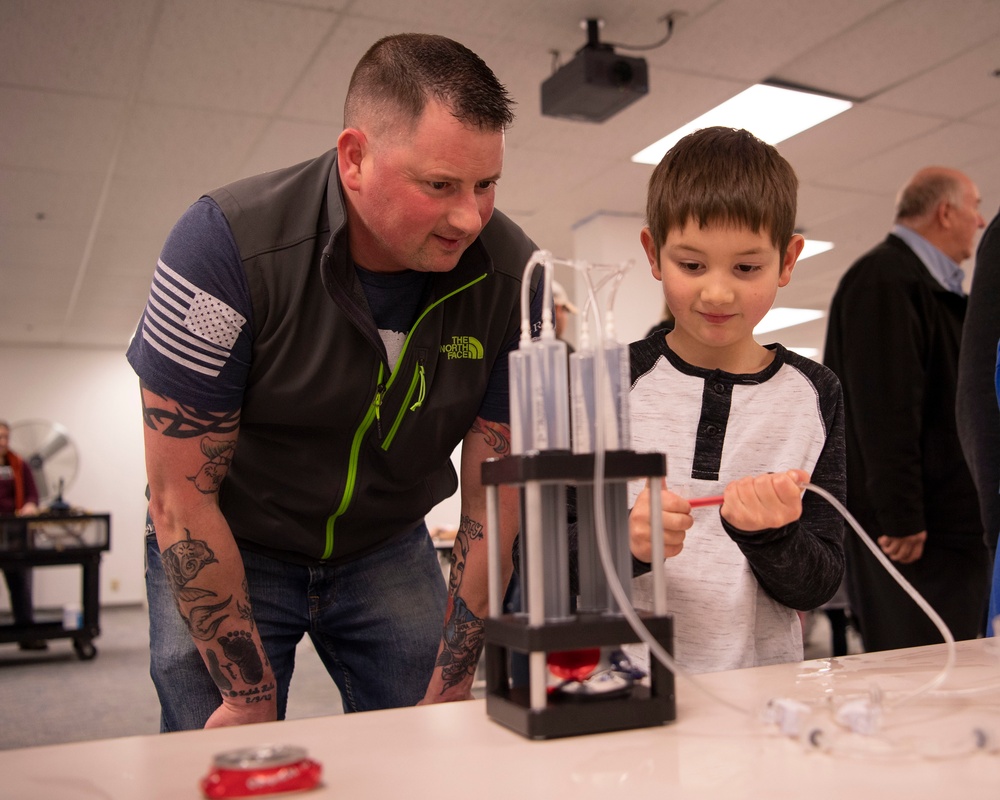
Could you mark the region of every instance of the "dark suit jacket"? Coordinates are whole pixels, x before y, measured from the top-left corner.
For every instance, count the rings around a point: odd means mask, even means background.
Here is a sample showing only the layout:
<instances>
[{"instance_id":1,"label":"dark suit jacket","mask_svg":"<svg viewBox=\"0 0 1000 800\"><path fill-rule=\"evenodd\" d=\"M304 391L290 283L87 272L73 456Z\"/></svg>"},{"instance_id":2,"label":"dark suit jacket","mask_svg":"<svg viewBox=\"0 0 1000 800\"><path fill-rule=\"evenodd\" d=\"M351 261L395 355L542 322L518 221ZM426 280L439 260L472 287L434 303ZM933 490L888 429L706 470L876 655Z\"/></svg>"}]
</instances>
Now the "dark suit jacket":
<instances>
[{"instance_id":1,"label":"dark suit jacket","mask_svg":"<svg viewBox=\"0 0 1000 800\"><path fill-rule=\"evenodd\" d=\"M916 255L899 237L892 235L859 259L844 275L831 303L824 361L841 379L845 396L848 467L848 507L871 535L907 536L926 530L935 542L958 548L981 542L983 535L976 491L960 445L955 416L959 347L968 300L941 287Z\"/></svg>"}]
</instances>

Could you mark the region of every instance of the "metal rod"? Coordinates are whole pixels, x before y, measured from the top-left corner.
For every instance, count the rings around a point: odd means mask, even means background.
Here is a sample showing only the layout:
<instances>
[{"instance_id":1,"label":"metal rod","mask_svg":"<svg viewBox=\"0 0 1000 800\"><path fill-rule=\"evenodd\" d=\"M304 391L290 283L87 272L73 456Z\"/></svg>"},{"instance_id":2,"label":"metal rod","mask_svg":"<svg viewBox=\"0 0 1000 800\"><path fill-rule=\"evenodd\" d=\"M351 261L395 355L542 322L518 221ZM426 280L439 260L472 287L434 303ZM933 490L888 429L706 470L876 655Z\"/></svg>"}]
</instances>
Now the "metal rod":
<instances>
[{"instance_id":1,"label":"metal rod","mask_svg":"<svg viewBox=\"0 0 1000 800\"><path fill-rule=\"evenodd\" d=\"M503 594L500 546L500 525L498 495L498 486L486 486L487 529L486 533L488 549L488 584L489 616L495 618L502 616L502 598Z\"/></svg>"},{"instance_id":2,"label":"metal rod","mask_svg":"<svg viewBox=\"0 0 1000 800\"><path fill-rule=\"evenodd\" d=\"M650 490L650 512L651 528L651 564L653 576L653 611L658 616L663 616L667 613L665 570L665 553L662 533L657 531L659 525L653 522L662 518L662 499L660 489L662 482L661 477L649 476L648 483Z\"/></svg>"}]
</instances>

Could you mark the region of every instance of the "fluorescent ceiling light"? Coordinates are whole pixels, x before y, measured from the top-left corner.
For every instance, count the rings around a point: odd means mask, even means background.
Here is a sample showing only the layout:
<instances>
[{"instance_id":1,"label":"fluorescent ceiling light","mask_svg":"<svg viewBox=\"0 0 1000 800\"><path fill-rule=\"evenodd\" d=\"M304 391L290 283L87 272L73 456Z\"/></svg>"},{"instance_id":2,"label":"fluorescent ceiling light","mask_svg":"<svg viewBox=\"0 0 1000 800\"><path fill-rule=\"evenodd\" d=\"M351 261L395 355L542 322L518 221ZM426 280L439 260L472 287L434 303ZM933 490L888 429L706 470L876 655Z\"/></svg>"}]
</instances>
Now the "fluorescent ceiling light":
<instances>
[{"instance_id":1,"label":"fluorescent ceiling light","mask_svg":"<svg viewBox=\"0 0 1000 800\"><path fill-rule=\"evenodd\" d=\"M769 144L776 144L843 112L853 106L850 101L811 92L758 83L632 156L632 162L656 165L672 146L685 135L701 128L720 126L746 129Z\"/></svg>"},{"instance_id":2,"label":"fluorescent ceiling light","mask_svg":"<svg viewBox=\"0 0 1000 800\"><path fill-rule=\"evenodd\" d=\"M808 239L806 239L803 249L797 261L800 261L833 249L833 242Z\"/></svg>"},{"instance_id":3,"label":"fluorescent ceiling light","mask_svg":"<svg viewBox=\"0 0 1000 800\"><path fill-rule=\"evenodd\" d=\"M775 307L769 311L753 331L755 335L793 326L825 317L824 312L813 309Z\"/></svg>"}]
</instances>

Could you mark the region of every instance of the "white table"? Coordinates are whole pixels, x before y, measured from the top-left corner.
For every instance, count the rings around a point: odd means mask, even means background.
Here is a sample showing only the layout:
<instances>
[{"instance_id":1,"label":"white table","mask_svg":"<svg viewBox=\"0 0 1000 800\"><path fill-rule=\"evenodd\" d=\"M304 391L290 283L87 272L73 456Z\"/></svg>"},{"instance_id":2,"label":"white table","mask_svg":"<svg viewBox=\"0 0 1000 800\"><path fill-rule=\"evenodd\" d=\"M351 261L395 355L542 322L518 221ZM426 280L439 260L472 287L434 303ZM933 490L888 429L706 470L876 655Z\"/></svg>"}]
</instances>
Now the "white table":
<instances>
[{"instance_id":1,"label":"white table","mask_svg":"<svg viewBox=\"0 0 1000 800\"><path fill-rule=\"evenodd\" d=\"M207 773L214 753L241 747L275 744L302 745L324 768L324 786L296 797L365 800L371 798L549 800L627 797L677 800L681 798L792 798L800 800L883 798L969 800L1000 798L1000 749L933 760L915 756L859 757L817 751L711 699L681 679L678 684L678 720L667 726L546 741L529 741L488 719L483 701L300 720L234 728L115 739L0 752L0 796L8 800L81 800L85 799L136 800L200 798L199 781ZM943 664L943 645L790 664L702 676L702 684L736 704L758 708L777 695L819 703L825 698L845 699L877 682L889 697L924 684ZM983 640L959 643L958 664L946 686L977 690L979 694L931 696L887 716L893 736L911 735L917 747L943 746L967 739L976 725L1000 738L1000 641ZM856 737L849 733L838 749Z\"/></svg>"}]
</instances>

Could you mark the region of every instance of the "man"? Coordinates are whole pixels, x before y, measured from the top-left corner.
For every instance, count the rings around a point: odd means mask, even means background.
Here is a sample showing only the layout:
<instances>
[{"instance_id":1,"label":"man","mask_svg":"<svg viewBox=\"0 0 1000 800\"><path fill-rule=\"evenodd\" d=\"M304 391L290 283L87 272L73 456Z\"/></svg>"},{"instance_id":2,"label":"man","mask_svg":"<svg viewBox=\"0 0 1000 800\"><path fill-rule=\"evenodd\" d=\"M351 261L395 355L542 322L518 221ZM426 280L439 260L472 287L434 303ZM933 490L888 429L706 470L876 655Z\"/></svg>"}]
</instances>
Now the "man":
<instances>
[{"instance_id":1,"label":"man","mask_svg":"<svg viewBox=\"0 0 1000 800\"><path fill-rule=\"evenodd\" d=\"M162 730L231 725L283 718L297 641L308 632L350 711L468 698L481 643L487 606L485 508L480 463L509 452L506 353L517 343L521 276L535 244L493 207L512 106L505 89L479 57L458 43L438 36L402 34L377 41L359 63L350 82L337 149L303 164L237 182L200 199L181 219L164 246L145 313L128 354L141 380L151 525L147 539L152 674L162 704ZM462 510L447 591L422 517L457 487L449 455L462 442ZM516 493L501 496L503 552L508 553L517 525Z\"/></svg>"},{"instance_id":2,"label":"man","mask_svg":"<svg viewBox=\"0 0 1000 800\"><path fill-rule=\"evenodd\" d=\"M887 239L859 259L842 278L831 304L824 362L842 379L846 403L848 507L903 575L941 616L957 639L974 638L981 630L988 588L988 564L975 488L963 456L956 428L955 407L959 346L967 303L959 264L972 256L975 233L984 226L977 187L967 176L953 169L930 167L918 171L898 196L895 223ZM936 627L855 535L846 537L848 592L866 650L899 648L943 641Z\"/></svg>"}]
</instances>

